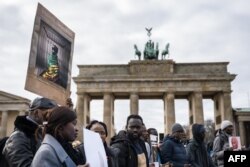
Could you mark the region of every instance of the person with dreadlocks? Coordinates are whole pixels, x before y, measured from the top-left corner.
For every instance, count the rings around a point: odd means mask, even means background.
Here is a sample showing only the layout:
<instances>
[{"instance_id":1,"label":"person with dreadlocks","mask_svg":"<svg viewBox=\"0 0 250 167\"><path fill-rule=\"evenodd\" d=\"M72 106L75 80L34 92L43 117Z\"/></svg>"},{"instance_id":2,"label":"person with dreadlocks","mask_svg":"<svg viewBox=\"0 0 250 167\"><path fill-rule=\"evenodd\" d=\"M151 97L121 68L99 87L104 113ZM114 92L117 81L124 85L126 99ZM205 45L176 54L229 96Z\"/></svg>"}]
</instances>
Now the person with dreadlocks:
<instances>
[{"instance_id":1,"label":"person with dreadlocks","mask_svg":"<svg viewBox=\"0 0 250 167\"><path fill-rule=\"evenodd\" d=\"M77 124L77 118L76 113L69 108L61 106L62 107L55 107L52 111L48 113L46 118L47 122L44 127L44 138L42 144L38 150L32 162L32 167L75 167L80 165L85 167L88 166L85 161L87 161L82 154L73 148L72 143L76 138L78 133Z\"/></svg>"}]
</instances>

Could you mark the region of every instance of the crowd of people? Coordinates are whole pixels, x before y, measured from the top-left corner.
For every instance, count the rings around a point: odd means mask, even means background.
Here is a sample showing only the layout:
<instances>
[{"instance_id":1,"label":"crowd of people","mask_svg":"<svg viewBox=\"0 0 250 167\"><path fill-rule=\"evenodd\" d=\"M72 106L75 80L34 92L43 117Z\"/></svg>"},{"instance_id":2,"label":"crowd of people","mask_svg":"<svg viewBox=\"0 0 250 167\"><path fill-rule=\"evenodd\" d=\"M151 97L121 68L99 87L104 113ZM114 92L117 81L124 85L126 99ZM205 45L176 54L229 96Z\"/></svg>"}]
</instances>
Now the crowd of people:
<instances>
[{"instance_id":1,"label":"crowd of people","mask_svg":"<svg viewBox=\"0 0 250 167\"><path fill-rule=\"evenodd\" d=\"M158 131L154 128L146 128L141 116L137 115L128 115L126 122L125 129L120 131L110 139L110 145L106 140L108 133L106 124L98 120L92 120L86 127L86 128L99 134L103 144L107 159L108 167L153 167L157 166L168 167L224 167L224 151L230 151L234 149L229 146L229 137L233 135L233 125L230 121L226 120L221 123L221 128L217 131L215 139L212 145L212 153L207 150L207 146L205 142L206 128L201 124L192 124L192 139L187 141L185 137L185 130L180 124L176 123L172 125L171 134L167 134L161 142L158 141ZM59 106L52 100L43 97L34 99L30 105L29 114L24 116L18 116L14 122L15 128L12 134L8 138L0 139L5 143L2 149L0 167L81 167L86 167L90 166L86 158L84 146L82 142L76 142L78 132L77 123L77 115L72 109L72 103L68 101L68 106Z\"/></svg>"}]
</instances>

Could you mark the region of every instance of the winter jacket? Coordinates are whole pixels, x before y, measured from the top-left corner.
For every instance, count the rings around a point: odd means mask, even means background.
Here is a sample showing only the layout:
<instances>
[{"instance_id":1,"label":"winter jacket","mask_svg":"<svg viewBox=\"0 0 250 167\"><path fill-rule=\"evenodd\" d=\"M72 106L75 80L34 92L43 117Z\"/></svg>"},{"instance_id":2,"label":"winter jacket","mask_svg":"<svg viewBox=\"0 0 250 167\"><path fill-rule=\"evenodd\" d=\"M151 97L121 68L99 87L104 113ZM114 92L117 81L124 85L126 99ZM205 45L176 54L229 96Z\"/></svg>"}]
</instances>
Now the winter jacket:
<instances>
[{"instance_id":1,"label":"winter jacket","mask_svg":"<svg viewBox=\"0 0 250 167\"><path fill-rule=\"evenodd\" d=\"M214 167L214 165L211 158L208 154L204 143L199 143L194 139L190 141L190 142L187 146L187 151L188 159L192 167Z\"/></svg>"},{"instance_id":2,"label":"winter jacket","mask_svg":"<svg viewBox=\"0 0 250 167\"><path fill-rule=\"evenodd\" d=\"M31 164L34 156L41 144L41 136L39 135L35 135L38 125L34 122L30 121L27 117L28 116L18 116L15 121L14 123L15 127L15 131L11 134L9 138L6 142L5 146L3 150L3 154L9 165L9 166L14 167L29 167Z\"/></svg>"},{"instance_id":3,"label":"winter jacket","mask_svg":"<svg viewBox=\"0 0 250 167\"><path fill-rule=\"evenodd\" d=\"M205 131L204 125L200 124L193 124L192 129L193 138L189 144L187 146L187 152L189 161L192 166L193 167L214 167L213 163L208 153L204 142L205 134L206 129Z\"/></svg>"},{"instance_id":4,"label":"winter jacket","mask_svg":"<svg viewBox=\"0 0 250 167\"><path fill-rule=\"evenodd\" d=\"M127 136L117 135L118 136L114 136L111 140L111 142L110 144L113 149L115 148L119 150L118 155L118 163L119 167L138 167L138 159L135 147L134 148L133 143ZM148 167L149 163L147 152L144 141L143 142L140 138L138 142L142 149L146 159L147 167Z\"/></svg>"},{"instance_id":5,"label":"winter jacket","mask_svg":"<svg viewBox=\"0 0 250 167\"><path fill-rule=\"evenodd\" d=\"M224 167L224 153L225 149L229 147L229 143L228 138L231 136L229 135L224 132L225 131L219 130L216 135L216 137L213 144L213 150L215 158L217 161L217 163L218 167Z\"/></svg>"},{"instance_id":6,"label":"winter jacket","mask_svg":"<svg viewBox=\"0 0 250 167\"><path fill-rule=\"evenodd\" d=\"M186 153L186 151L184 145L178 140L171 136L166 136L163 142L163 143L160 148L161 158L162 164L164 164L168 162L173 163L174 167L183 167L184 165L189 163L188 160Z\"/></svg>"},{"instance_id":7,"label":"winter jacket","mask_svg":"<svg viewBox=\"0 0 250 167\"><path fill-rule=\"evenodd\" d=\"M46 134L43 141L41 146L38 150L33 160L31 167L76 167L76 165L73 161L65 151L61 144L52 136L48 134Z\"/></svg>"},{"instance_id":8,"label":"winter jacket","mask_svg":"<svg viewBox=\"0 0 250 167\"><path fill-rule=\"evenodd\" d=\"M117 148L114 148L108 147L107 143L105 141L104 146L105 152L107 157L108 167L119 167L118 162L118 156L117 158L119 151Z\"/></svg>"}]
</instances>

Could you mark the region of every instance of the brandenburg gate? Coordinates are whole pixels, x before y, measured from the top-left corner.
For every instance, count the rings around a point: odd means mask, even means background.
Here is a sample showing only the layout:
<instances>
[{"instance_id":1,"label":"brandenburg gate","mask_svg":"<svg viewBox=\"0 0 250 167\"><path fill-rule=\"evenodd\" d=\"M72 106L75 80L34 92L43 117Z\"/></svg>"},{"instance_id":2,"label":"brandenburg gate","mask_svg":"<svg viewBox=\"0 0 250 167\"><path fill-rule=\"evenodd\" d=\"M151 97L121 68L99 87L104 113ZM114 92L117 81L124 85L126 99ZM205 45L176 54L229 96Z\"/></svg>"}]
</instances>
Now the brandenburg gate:
<instances>
[{"instance_id":1,"label":"brandenburg gate","mask_svg":"<svg viewBox=\"0 0 250 167\"><path fill-rule=\"evenodd\" d=\"M79 124L85 126L90 122L90 101L93 99L104 99L104 105L103 120L107 126L109 134L108 139L114 135L114 100L119 99L130 99L130 114L139 114L139 99L162 99L164 103L164 130L166 134L171 132L171 127L175 122L175 99L186 99L189 103L189 124L198 123L204 123L203 104L203 99L212 99L214 103L214 118L217 130L223 120L228 120L233 121L233 116L231 102L231 81L233 81L236 75L229 73L227 69L229 62L189 63L177 63L170 59L165 59L165 55L169 54L169 42L161 53L161 60L158 60L159 51L158 47L158 43L154 44L150 38L152 28L148 29L146 28L149 38L143 51L144 59L141 61L141 53L134 44L135 52L139 60L131 60L128 64L108 65L78 65L79 71L79 75L73 78L77 86L77 111Z\"/></svg>"},{"instance_id":2,"label":"brandenburg gate","mask_svg":"<svg viewBox=\"0 0 250 167\"><path fill-rule=\"evenodd\" d=\"M170 133L172 124L175 124L175 99L187 99L189 102L189 122L191 126L194 123L204 123L203 104L202 99L212 99L214 102L214 118L217 128L218 128L222 120L233 120L231 101L231 81L235 79L235 74L230 74L227 69L228 62L192 63L176 63L172 60L145 60L141 61L131 61L126 65L79 65L79 75L73 79L77 85L77 112L79 120L82 125L88 124L90 120L90 101L93 99L104 99L104 122L106 123L109 133L109 137L113 135L114 121L114 99L130 99L130 114L139 114L139 99L162 99L164 103L164 120L165 134Z\"/></svg>"}]
</instances>

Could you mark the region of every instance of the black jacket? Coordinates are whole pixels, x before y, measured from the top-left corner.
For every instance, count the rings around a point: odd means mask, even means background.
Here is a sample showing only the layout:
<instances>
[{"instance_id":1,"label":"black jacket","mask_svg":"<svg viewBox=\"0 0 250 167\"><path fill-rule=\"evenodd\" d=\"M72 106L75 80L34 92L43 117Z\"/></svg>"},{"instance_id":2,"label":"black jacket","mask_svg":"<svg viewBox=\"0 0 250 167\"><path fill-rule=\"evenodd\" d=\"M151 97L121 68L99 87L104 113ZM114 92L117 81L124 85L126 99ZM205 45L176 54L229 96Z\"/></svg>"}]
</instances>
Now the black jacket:
<instances>
[{"instance_id":1,"label":"black jacket","mask_svg":"<svg viewBox=\"0 0 250 167\"><path fill-rule=\"evenodd\" d=\"M166 136L163 141L163 143L160 148L161 158L162 162L160 163L164 164L168 162L173 163L174 167L183 167L184 165L189 163L188 161L188 157L187 157L185 148L183 144L178 140L171 136Z\"/></svg>"},{"instance_id":2,"label":"black jacket","mask_svg":"<svg viewBox=\"0 0 250 167\"><path fill-rule=\"evenodd\" d=\"M3 153L5 157L8 162L9 166L14 167L18 167L22 166L23 167L27 167L31 165L33 159L36 152L40 146L41 144L42 136L40 135L35 136L38 126L38 125L31 121L26 118L26 116L18 116L14 122L15 126L15 131L11 134L9 138L6 142L3 152Z\"/></svg>"},{"instance_id":3,"label":"black jacket","mask_svg":"<svg viewBox=\"0 0 250 167\"><path fill-rule=\"evenodd\" d=\"M210 156L209 156L204 142L204 138L205 130L204 125L198 124L193 124L192 128L193 138L189 144L187 146L187 152L188 158L192 166L193 167L214 167L213 163Z\"/></svg>"},{"instance_id":4,"label":"black jacket","mask_svg":"<svg viewBox=\"0 0 250 167\"><path fill-rule=\"evenodd\" d=\"M123 136L117 135L112 138L111 141L110 146L111 144L111 148L118 148L119 151L118 156L118 161L119 167L138 167L138 159L136 151L133 145L133 143L127 136ZM139 140L139 144L141 147L145 155L147 166L148 167L149 163L148 156L147 158L147 153L144 141L143 142L140 138Z\"/></svg>"}]
</instances>

